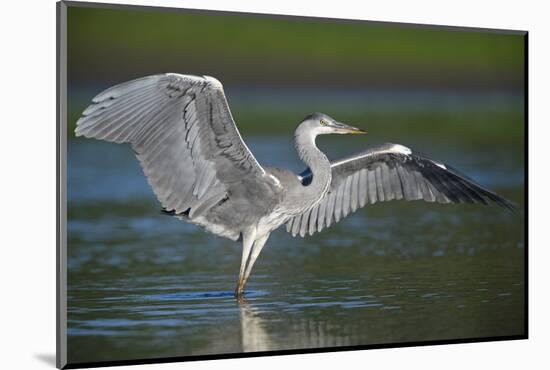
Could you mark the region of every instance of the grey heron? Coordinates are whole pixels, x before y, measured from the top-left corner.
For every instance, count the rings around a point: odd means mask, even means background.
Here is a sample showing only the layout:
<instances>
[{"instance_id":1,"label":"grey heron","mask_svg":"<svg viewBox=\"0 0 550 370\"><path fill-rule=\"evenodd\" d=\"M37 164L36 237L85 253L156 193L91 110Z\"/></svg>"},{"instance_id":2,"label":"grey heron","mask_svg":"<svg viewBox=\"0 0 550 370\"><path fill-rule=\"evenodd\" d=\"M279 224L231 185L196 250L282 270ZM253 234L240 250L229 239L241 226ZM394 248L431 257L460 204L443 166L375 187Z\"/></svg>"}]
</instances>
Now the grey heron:
<instances>
[{"instance_id":1,"label":"grey heron","mask_svg":"<svg viewBox=\"0 0 550 370\"><path fill-rule=\"evenodd\" d=\"M308 167L299 175L285 169L261 166L245 144L234 122L221 84L216 78L167 73L140 78L111 87L95 97L77 122L75 135L118 143L130 143L148 180L165 213L187 222L198 225L212 233L235 241L242 240L242 255L235 295L241 297L253 266L272 231L285 224L288 232L302 237L321 231L368 204L398 199L445 203L493 203L511 209L515 205L476 183L450 166L417 153L400 144L385 144L333 162L316 146L316 136L327 134L364 134L363 130L341 123L322 113L311 113L300 122L295 131L295 145L300 158Z\"/></svg>"}]
</instances>

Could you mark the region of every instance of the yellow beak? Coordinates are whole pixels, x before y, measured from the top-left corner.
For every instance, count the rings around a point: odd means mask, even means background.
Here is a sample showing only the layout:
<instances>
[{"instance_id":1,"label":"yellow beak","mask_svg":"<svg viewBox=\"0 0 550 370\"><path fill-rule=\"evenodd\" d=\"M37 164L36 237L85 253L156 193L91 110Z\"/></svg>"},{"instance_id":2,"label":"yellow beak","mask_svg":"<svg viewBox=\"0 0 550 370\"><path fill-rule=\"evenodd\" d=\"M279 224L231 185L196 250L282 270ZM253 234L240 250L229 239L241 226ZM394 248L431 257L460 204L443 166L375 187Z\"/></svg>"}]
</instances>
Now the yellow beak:
<instances>
[{"instance_id":1,"label":"yellow beak","mask_svg":"<svg viewBox=\"0 0 550 370\"><path fill-rule=\"evenodd\" d=\"M367 131L365 130L360 129L355 127L349 126L343 129L344 133L349 134L367 134Z\"/></svg>"}]
</instances>

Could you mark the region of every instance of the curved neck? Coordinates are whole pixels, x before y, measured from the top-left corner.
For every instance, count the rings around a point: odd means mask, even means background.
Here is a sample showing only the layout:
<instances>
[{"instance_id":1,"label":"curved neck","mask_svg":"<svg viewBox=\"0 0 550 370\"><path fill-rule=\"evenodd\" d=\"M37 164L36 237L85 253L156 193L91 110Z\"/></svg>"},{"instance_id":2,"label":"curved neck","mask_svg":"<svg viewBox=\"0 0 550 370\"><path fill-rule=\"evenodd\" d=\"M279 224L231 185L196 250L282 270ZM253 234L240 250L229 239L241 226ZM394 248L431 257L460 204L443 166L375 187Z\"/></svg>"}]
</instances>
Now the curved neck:
<instances>
[{"instance_id":1,"label":"curved neck","mask_svg":"<svg viewBox=\"0 0 550 370\"><path fill-rule=\"evenodd\" d=\"M317 147L315 143L316 134L299 126L295 133L295 143L298 154L301 160L308 165L313 175L311 183L306 186L307 190L303 195L306 199L303 201L308 201L314 204L328 191L331 180L331 166L328 159Z\"/></svg>"}]
</instances>

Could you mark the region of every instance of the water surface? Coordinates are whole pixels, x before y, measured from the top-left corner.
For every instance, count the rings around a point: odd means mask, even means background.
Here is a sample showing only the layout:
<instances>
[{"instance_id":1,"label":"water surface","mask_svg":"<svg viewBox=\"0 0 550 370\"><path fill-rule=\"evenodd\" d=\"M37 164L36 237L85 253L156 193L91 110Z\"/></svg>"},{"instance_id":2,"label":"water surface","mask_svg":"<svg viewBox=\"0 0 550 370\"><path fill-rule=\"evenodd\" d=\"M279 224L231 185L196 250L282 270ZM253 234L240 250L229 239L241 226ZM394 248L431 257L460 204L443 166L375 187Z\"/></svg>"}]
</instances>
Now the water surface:
<instances>
[{"instance_id":1,"label":"water surface","mask_svg":"<svg viewBox=\"0 0 550 370\"><path fill-rule=\"evenodd\" d=\"M452 164L482 183L519 204L516 214L499 208L467 205L440 205L398 201L368 206L323 232L307 238L293 238L282 229L273 233L255 266L244 303L239 303L232 297L241 257L241 245L206 233L202 229L163 215L130 148L91 140L70 140L68 148L68 350L70 363L273 350L391 343L447 339L523 335L524 315L524 269L523 158L507 156L507 148L487 147L472 148L466 143L456 143L451 147L429 139L413 139L405 143ZM286 167L296 171L303 169L296 156L290 134L280 135L245 135L245 139L261 163ZM365 141L323 138L319 143L334 158L365 148Z\"/></svg>"}]
</instances>

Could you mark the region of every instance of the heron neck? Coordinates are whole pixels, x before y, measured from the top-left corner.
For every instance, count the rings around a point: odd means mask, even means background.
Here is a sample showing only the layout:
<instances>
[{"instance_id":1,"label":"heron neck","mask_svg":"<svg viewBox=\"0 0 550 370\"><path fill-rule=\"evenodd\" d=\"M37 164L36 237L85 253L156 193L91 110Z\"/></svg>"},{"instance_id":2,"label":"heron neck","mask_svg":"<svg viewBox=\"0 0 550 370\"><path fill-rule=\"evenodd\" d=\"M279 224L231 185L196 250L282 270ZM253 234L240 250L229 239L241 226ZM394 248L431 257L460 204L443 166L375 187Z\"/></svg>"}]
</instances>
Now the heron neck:
<instances>
[{"instance_id":1,"label":"heron neck","mask_svg":"<svg viewBox=\"0 0 550 370\"><path fill-rule=\"evenodd\" d=\"M308 201L315 204L328 190L331 180L331 167L330 162L326 156L317 147L315 142L316 136L311 134L311 132L307 132L297 129L295 136L295 142L297 151L300 158L310 169L313 175L311 183L306 186L308 190L304 195L304 201Z\"/></svg>"}]
</instances>

